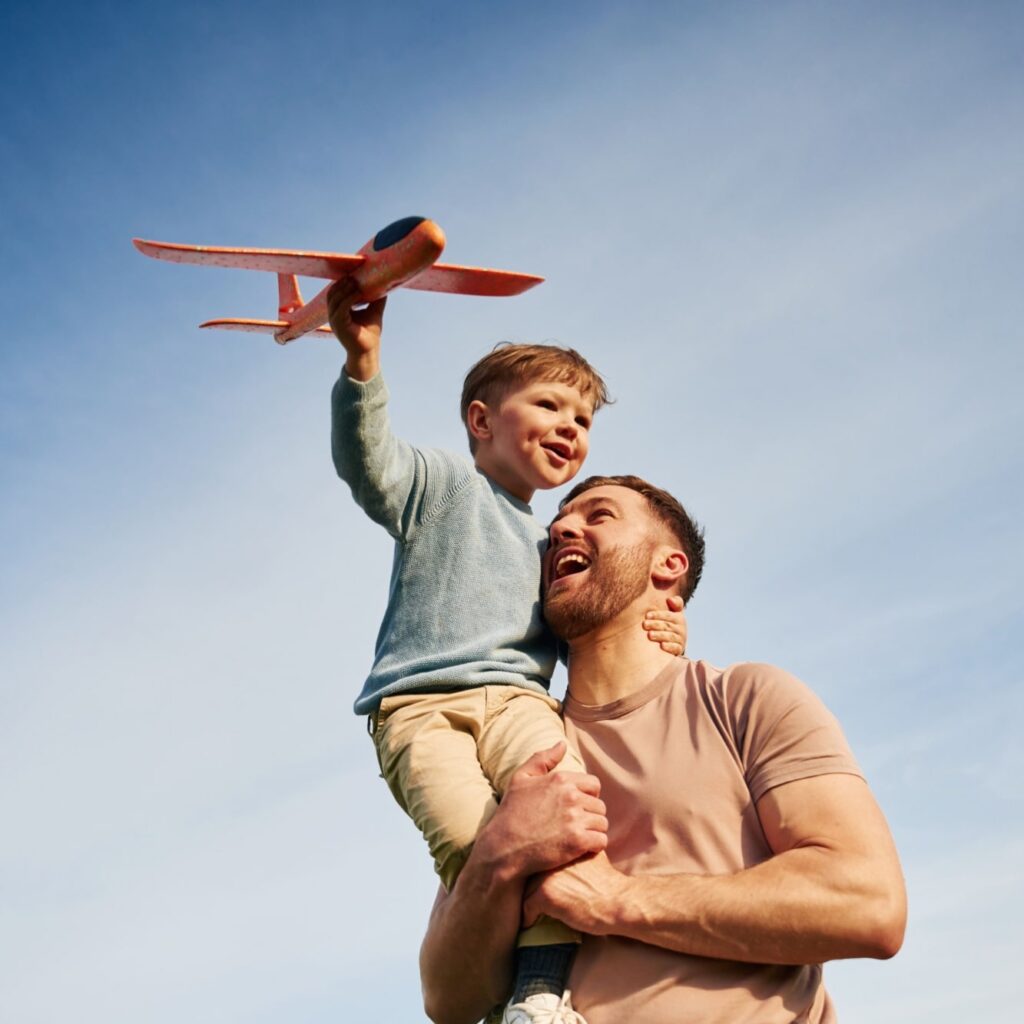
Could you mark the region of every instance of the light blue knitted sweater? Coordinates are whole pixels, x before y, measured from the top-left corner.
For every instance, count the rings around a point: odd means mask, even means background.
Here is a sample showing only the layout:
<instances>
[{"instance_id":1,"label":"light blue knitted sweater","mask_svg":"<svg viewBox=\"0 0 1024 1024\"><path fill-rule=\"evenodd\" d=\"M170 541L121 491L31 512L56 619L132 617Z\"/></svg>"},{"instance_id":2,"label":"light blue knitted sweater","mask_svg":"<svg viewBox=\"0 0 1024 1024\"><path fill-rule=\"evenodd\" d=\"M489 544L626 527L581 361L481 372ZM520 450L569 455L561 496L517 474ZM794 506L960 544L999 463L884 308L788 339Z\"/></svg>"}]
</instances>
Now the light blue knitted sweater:
<instances>
[{"instance_id":1,"label":"light blue knitted sweater","mask_svg":"<svg viewBox=\"0 0 1024 1024\"><path fill-rule=\"evenodd\" d=\"M528 506L492 481L467 458L441 450L416 448L392 435L387 414L388 391L380 374L364 384L351 379L343 372L332 393L332 454L338 475L348 483L359 506L396 539L387 610L378 635L373 667L354 706L357 714L371 713L385 696L405 692L453 690L493 684L514 684L545 693L556 661L556 642L543 620L540 605L540 567L547 534Z\"/></svg>"}]
</instances>

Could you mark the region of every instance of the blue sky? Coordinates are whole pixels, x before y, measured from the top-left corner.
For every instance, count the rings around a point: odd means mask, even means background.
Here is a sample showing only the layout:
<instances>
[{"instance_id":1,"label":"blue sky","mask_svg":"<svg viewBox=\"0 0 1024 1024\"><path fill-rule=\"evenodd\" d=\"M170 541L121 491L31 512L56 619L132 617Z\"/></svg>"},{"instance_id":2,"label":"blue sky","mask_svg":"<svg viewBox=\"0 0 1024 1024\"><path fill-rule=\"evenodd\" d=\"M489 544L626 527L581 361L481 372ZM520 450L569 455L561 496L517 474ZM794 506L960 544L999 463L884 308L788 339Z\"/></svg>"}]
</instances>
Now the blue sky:
<instances>
[{"instance_id":1,"label":"blue sky","mask_svg":"<svg viewBox=\"0 0 1024 1024\"><path fill-rule=\"evenodd\" d=\"M1021 278L1024 18L1015 4L730 3L298 4L187 2L173 5L15 3L6 7L0 162L5 339L0 347L0 708L0 991L11 1022L240 1022L420 1019L415 954L435 885L425 850L380 783L363 725L349 710L368 666L386 591L390 548L333 476L328 450L328 395L342 358L332 342L308 339L281 349L262 337L196 331L212 315L272 316L272 277L163 265L139 257L129 239L353 250L391 219L413 213L434 217L448 232L447 259L546 274L543 287L508 302L400 292L388 307L383 354L397 430L420 443L462 448L456 401L463 371L497 340L556 340L582 349L605 374L618 401L597 418L590 469L640 473L677 494L707 527L709 567L690 608L691 654L718 662L770 660L800 674L839 715L894 829L908 879L912 914L905 949L893 962L834 964L825 972L844 1021L955 1022L974 1016L1002 1021L1016 1001L1017 933L1024 902L1020 669L1014 640L1023 631ZM557 499L545 494L534 506L547 519Z\"/></svg>"}]
</instances>

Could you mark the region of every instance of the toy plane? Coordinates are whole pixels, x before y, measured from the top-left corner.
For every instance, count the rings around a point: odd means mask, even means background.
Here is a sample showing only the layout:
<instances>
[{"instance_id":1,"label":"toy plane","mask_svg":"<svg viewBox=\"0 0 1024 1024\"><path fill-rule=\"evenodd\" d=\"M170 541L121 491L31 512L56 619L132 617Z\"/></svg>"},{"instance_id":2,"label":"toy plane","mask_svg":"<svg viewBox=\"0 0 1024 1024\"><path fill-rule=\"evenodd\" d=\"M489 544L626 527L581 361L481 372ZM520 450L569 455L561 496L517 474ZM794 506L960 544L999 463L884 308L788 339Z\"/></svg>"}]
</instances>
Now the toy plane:
<instances>
[{"instance_id":1,"label":"toy plane","mask_svg":"<svg viewBox=\"0 0 1024 1024\"><path fill-rule=\"evenodd\" d=\"M329 335L327 296L330 283L309 302L303 302L296 275L337 280L351 276L359 286L360 303L371 302L398 287L481 296L510 296L519 294L544 281L543 277L508 271L436 263L445 245L445 234L435 222L421 217L405 217L383 228L355 254L269 249L197 246L133 239L134 246L145 255L172 262L275 272L278 279L279 301L278 320L223 318L203 322L200 327L269 333L282 345L310 333Z\"/></svg>"}]
</instances>

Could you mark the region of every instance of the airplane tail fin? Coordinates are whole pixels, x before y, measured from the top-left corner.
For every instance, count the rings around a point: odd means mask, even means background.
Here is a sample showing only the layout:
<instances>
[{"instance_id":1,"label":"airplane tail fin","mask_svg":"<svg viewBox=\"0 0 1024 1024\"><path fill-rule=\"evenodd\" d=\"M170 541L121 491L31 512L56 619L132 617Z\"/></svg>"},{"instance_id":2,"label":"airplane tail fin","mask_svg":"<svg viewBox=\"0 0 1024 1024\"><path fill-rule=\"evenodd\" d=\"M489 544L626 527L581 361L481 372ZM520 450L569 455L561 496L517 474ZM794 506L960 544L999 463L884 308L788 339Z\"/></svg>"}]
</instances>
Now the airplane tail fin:
<instances>
[{"instance_id":1,"label":"airplane tail fin","mask_svg":"<svg viewBox=\"0 0 1024 1024\"><path fill-rule=\"evenodd\" d=\"M279 336L293 324L296 313L303 308L304 303L296 276L292 274L278 273L279 312L280 320L242 318L220 318L204 322L201 328L215 328L247 332L273 334L280 345L285 343ZM332 334L331 329L325 325L316 329L310 333Z\"/></svg>"},{"instance_id":2,"label":"airplane tail fin","mask_svg":"<svg viewBox=\"0 0 1024 1024\"><path fill-rule=\"evenodd\" d=\"M279 304L279 315L286 319L304 304L296 275L278 273Z\"/></svg>"}]
</instances>

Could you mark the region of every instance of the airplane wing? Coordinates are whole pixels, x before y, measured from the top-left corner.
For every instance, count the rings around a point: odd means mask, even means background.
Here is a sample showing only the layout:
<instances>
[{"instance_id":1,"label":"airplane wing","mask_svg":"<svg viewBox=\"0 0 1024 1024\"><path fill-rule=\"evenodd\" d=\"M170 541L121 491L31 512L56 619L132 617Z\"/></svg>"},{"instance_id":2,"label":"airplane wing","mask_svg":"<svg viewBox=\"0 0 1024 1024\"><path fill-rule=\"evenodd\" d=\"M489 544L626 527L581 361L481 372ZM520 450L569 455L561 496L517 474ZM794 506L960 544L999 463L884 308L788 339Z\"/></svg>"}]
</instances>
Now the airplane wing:
<instances>
[{"instance_id":1,"label":"airplane wing","mask_svg":"<svg viewBox=\"0 0 1024 1024\"><path fill-rule=\"evenodd\" d=\"M404 288L481 296L503 297L520 294L542 282L544 277L517 272L435 263L405 283Z\"/></svg>"},{"instance_id":2,"label":"airplane wing","mask_svg":"<svg viewBox=\"0 0 1024 1024\"><path fill-rule=\"evenodd\" d=\"M135 238L132 243L142 254L170 262L265 271L274 273L337 280L346 276L366 261L366 256L310 251L208 246L195 246L153 241Z\"/></svg>"},{"instance_id":3,"label":"airplane wing","mask_svg":"<svg viewBox=\"0 0 1024 1024\"><path fill-rule=\"evenodd\" d=\"M343 278L367 261L365 256L314 251L187 245L134 238L133 243L140 252L151 257L175 263L245 269L334 280ZM542 282L543 277L523 273L449 264L435 263L402 285L412 289L471 295L500 297L520 294Z\"/></svg>"}]
</instances>

